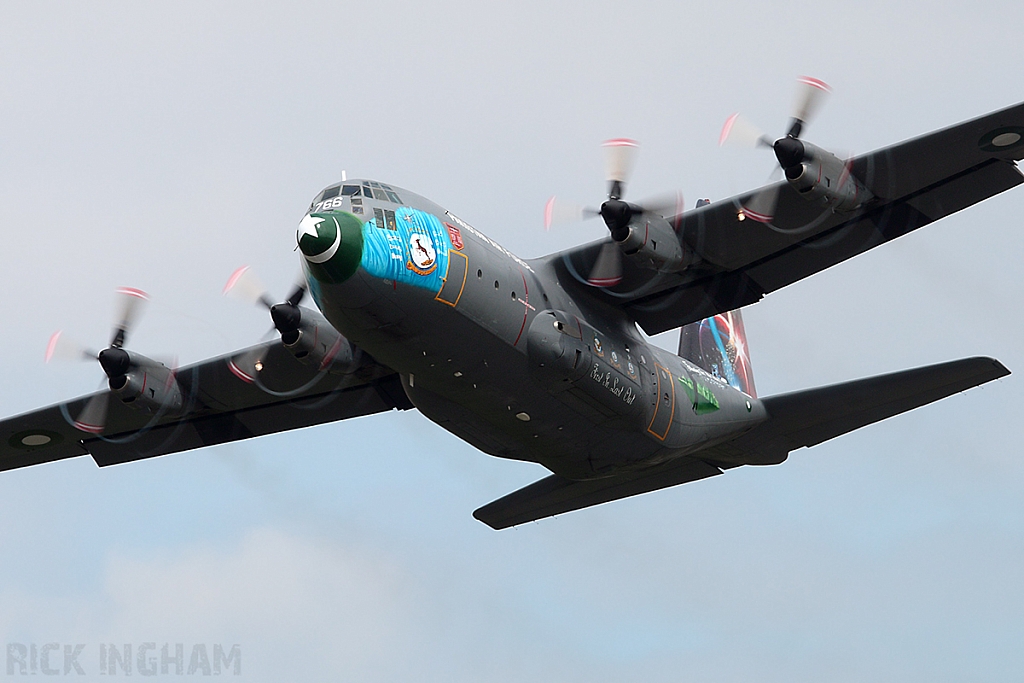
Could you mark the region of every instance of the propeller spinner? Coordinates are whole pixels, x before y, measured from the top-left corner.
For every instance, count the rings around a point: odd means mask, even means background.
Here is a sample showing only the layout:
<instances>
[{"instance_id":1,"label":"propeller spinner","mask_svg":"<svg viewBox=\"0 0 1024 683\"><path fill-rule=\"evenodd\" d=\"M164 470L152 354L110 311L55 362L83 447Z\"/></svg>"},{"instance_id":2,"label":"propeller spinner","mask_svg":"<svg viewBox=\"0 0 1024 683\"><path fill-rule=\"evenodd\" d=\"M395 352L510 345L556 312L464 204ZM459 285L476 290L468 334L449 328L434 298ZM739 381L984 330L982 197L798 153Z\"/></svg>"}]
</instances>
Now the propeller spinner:
<instances>
[{"instance_id":1,"label":"propeller spinner","mask_svg":"<svg viewBox=\"0 0 1024 683\"><path fill-rule=\"evenodd\" d=\"M45 359L47 363L56 358L67 359L97 360L106 376L106 382L111 390L123 387L127 379L127 373L132 369L132 357L123 347L140 316L149 297L144 291L134 288L123 287L116 290L118 313L109 346L98 352L93 351L79 345L59 331L52 335L47 346ZM73 423L76 428L87 433L98 434L104 430L111 392L102 392L91 397Z\"/></svg>"},{"instance_id":2,"label":"propeller spinner","mask_svg":"<svg viewBox=\"0 0 1024 683\"><path fill-rule=\"evenodd\" d=\"M620 138L606 141L602 145L605 156L605 174L608 185L608 199L597 209L557 201L556 197L550 198L545 207L545 229L550 229L552 225L579 221L591 217L600 216L608 227L611 238L602 245L587 279L587 283L596 287L611 287L620 283L622 278L622 249L617 245L629 237L629 226L634 217L645 212L661 215L677 215L682 213L682 198L680 192L639 205L624 201L626 187L630 179L639 145L635 140Z\"/></svg>"},{"instance_id":3,"label":"propeller spinner","mask_svg":"<svg viewBox=\"0 0 1024 683\"><path fill-rule=\"evenodd\" d=\"M280 335L282 341L286 346L298 342L302 321L302 314L299 306L306 293L305 283L298 283L283 302L274 304L267 291L249 266L243 266L233 273L224 287L223 293L266 308L270 313L273 327ZM254 378L249 371L259 372L263 366L263 355L262 350L258 357L243 359L240 363L230 362L229 367L235 375L247 382L252 382Z\"/></svg>"}]
</instances>

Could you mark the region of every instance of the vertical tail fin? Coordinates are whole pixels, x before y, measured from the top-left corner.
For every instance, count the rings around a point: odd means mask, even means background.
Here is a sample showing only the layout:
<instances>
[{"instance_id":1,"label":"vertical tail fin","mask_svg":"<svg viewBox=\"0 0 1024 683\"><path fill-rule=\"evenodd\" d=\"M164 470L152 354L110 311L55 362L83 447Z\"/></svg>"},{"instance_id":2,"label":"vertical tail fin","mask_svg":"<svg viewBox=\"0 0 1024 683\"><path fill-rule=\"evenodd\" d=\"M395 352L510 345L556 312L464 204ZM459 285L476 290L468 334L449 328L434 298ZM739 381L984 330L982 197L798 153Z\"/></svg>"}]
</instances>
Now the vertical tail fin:
<instances>
[{"instance_id":1,"label":"vertical tail fin","mask_svg":"<svg viewBox=\"0 0 1024 683\"><path fill-rule=\"evenodd\" d=\"M741 311L737 309L686 325L681 328L678 355L692 362L714 376L722 378L731 385L752 397L757 397Z\"/></svg>"}]
</instances>

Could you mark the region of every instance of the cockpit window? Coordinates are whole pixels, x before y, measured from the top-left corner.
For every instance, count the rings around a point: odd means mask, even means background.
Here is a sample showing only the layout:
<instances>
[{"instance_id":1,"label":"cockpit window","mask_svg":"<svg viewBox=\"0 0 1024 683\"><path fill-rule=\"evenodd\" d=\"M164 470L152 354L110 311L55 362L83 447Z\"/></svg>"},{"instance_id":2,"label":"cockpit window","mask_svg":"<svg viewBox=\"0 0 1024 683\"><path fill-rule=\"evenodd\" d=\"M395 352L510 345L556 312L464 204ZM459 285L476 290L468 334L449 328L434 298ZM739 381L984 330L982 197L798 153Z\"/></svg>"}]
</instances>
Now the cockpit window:
<instances>
[{"instance_id":1,"label":"cockpit window","mask_svg":"<svg viewBox=\"0 0 1024 683\"><path fill-rule=\"evenodd\" d=\"M342 198L352 199L353 213L363 213L360 207L356 208L362 201L361 197L390 202L401 205L402 201L399 195L389 186L373 181L362 181L362 184L345 184L333 186L324 190L311 202L310 210L333 199L332 208L341 206L340 202Z\"/></svg>"}]
</instances>

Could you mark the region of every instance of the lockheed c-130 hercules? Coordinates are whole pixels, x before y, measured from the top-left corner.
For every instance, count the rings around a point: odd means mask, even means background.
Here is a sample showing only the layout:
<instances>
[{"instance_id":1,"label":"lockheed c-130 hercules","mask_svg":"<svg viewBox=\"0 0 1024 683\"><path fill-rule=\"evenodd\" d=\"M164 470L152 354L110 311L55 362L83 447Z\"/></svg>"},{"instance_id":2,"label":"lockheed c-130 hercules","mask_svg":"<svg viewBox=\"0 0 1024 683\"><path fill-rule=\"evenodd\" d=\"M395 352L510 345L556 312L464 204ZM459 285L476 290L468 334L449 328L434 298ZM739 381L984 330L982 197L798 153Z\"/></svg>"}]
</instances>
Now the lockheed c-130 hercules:
<instances>
[{"instance_id":1,"label":"lockheed c-130 hercules","mask_svg":"<svg viewBox=\"0 0 1024 683\"><path fill-rule=\"evenodd\" d=\"M474 517L497 529L708 477L737 466L779 464L795 451L1009 374L998 361L981 356L789 394L757 398L740 310L771 292L1024 182L1015 162L1024 158L1024 103L846 161L804 140L802 131L828 86L804 77L787 134L774 141L737 116L728 119L721 138L773 149L784 178L751 192L684 211L674 203L634 204L623 199L636 145L627 139L606 142L608 197L599 208L575 213L602 217L610 232L605 239L544 257L523 261L444 208L403 189L367 179L332 184L316 196L296 231L305 278L285 300L275 304L244 267L232 276L226 288L268 308L280 338L175 370L124 347L146 295L135 289L118 290L124 305L107 349L85 352L55 334L46 353L98 359L109 385L102 391L0 422L0 469L5 470L87 454L105 466L385 411L412 408L487 454L542 464L553 474L476 510ZM677 355L651 345L638 328L650 335L681 327ZM565 215L565 205L548 203L548 221ZM307 292L318 310L301 305Z\"/></svg>"}]
</instances>

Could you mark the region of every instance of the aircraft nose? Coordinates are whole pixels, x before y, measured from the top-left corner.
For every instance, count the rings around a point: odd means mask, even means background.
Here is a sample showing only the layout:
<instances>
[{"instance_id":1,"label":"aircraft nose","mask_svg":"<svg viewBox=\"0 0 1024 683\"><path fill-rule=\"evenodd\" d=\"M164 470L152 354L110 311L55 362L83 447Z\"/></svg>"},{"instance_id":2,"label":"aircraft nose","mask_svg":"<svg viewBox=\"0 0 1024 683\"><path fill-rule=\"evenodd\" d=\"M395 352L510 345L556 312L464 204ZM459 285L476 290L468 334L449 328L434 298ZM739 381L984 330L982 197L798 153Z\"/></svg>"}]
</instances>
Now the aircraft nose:
<instances>
[{"instance_id":1,"label":"aircraft nose","mask_svg":"<svg viewBox=\"0 0 1024 683\"><path fill-rule=\"evenodd\" d=\"M360 264L363 250L362 221L352 213L332 211L323 213L312 213L305 216L300 223L296 235L297 243L311 273L317 280L329 284L335 284L345 281L356 271Z\"/></svg>"}]
</instances>

